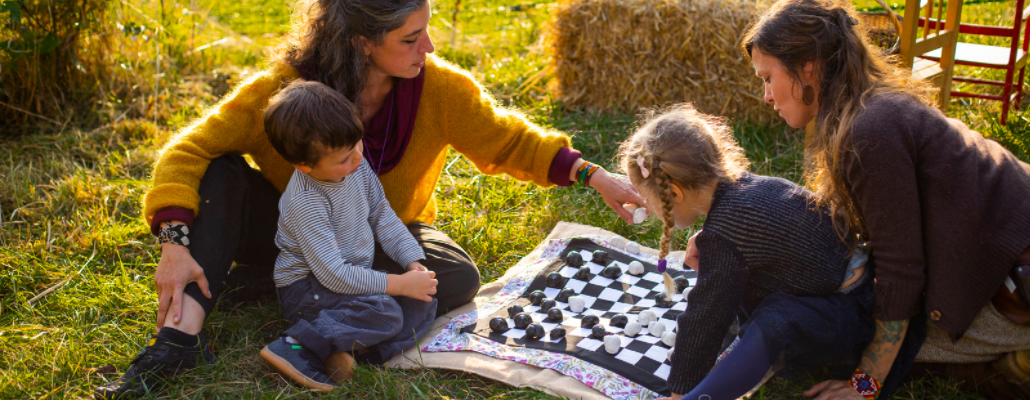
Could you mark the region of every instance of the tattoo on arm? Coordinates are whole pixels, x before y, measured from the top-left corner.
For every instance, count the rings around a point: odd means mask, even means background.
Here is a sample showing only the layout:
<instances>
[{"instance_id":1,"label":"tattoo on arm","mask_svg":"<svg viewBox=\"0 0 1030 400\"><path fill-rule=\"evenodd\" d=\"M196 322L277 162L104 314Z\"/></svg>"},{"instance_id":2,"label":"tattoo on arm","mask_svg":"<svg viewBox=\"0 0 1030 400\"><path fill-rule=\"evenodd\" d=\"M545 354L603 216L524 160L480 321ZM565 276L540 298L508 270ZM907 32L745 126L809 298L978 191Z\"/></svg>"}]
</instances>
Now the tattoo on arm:
<instances>
[{"instance_id":1,"label":"tattoo on arm","mask_svg":"<svg viewBox=\"0 0 1030 400\"><path fill-rule=\"evenodd\" d=\"M865 373L882 382L887 376L903 342L908 326L908 320L890 321L884 321L876 320L876 330L872 342L863 354L859 367Z\"/></svg>"}]
</instances>

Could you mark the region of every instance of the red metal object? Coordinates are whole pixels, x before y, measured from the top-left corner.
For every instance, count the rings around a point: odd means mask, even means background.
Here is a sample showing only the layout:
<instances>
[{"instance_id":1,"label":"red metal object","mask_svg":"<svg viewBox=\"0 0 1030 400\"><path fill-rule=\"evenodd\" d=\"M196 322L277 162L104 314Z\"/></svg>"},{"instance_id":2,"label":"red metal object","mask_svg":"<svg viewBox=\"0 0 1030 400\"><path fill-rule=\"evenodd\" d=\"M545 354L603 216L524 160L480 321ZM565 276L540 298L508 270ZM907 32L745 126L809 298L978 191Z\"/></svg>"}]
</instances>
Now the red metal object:
<instances>
[{"instance_id":1,"label":"red metal object","mask_svg":"<svg viewBox=\"0 0 1030 400\"><path fill-rule=\"evenodd\" d=\"M1006 124L1008 111L1012 106L1019 107L1022 100L1025 69L1030 48L1030 7L1024 8L1024 0L1016 0L1015 4L1017 12L1012 27L980 25L976 24L959 24L959 33L987 36L1005 37L1010 39L1010 46L1006 47L982 45L958 42L955 55L955 64L994 69L1002 69L1006 71L1005 80L1001 81L955 76L952 80L979 85L1001 86L1004 94L1000 95L951 91L951 96L975 98L1002 101L1001 123ZM921 17L919 24L925 31L937 29L937 20ZM925 54L921 57L933 60L940 60L940 49ZM1018 80L1013 79L1018 69ZM1022 44L1020 38L1022 32Z\"/></svg>"}]
</instances>

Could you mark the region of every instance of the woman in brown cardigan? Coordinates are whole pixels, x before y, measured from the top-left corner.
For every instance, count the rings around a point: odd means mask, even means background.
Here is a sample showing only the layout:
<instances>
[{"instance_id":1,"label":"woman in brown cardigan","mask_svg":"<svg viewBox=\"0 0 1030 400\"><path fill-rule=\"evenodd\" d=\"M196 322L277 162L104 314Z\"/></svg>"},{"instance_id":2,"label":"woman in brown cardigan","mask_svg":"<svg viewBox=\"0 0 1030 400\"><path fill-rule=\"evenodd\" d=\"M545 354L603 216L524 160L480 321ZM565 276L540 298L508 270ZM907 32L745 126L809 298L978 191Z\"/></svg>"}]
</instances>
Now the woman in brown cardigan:
<instances>
[{"instance_id":1,"label":"woman in brown cardigan","mask_svg":"<svg viewBox=\"0 0 1030 400\"><path fill-rule=\"evenodd\" d=\"M908 71L888 63L865 37L848 3L819 0L780 0L746 33L742 44L760 78L765 81L765 99L792 127L800 128L815 120L815 129L806 142L807 182L836 214L835 226L843 239L853 245L860 241L869 242L876 280L874 316L878 328L873 342L864 354L852 381L825 381L804 393L822 399L876 396L869 383L883 384L881 398L888 398L910 370L938 371L965 381L965 387L978 386L983 395L1000 398L1030 397L1030 330L1027 305L1018 303L1019 282L1008 277L1017 265L1030 263L1030 167L998 144L984 138L959 121L947 117L931 106L932 87L912 80Z\"/></svg>"}]
</instances>

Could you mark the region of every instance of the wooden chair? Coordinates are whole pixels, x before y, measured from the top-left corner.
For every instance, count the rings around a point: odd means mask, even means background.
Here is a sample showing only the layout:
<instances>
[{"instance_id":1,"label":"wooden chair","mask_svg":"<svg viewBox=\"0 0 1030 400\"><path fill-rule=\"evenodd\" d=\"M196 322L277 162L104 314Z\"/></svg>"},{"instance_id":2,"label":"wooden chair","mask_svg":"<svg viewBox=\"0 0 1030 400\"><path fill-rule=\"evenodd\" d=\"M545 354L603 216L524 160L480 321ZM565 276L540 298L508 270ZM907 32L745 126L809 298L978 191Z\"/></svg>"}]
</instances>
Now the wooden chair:
<instances>
[{"instance_id":1,"label":"wooden chair","mask_svg":"<svg viewBox=\"0 0 1030 400\"><path fill-rule=\"evenodd\" d=\"M943 7L937 7L937 19L931 19L934 9L932 2L924 7L919 0L906 0L905 13L901 22L902 28L900 35L900 54L903 65L912 68L914 78L931 80L941 90L938 97L940 110L946 111L951 96L951 85L961 14L962 0L948 0L946 14ZM936 59L930 59L924 55L937 50L939 55ZM918 14L924 11L927 17L921 19ZM924 28L921 36L919 31L920 27ZM932 25L926 22L933 21Z\"/></svg>"},{"instance_id":2,"label":"wooden chair","mask_svg":"<svg viewBox=\"0 0 1030 400\"><path fill-rule=\"evenodd\" d=\"M1008 112L1012 105L1020 107L1023 91L1023 83L1030 39L1030 7L1024 8L1024 0L1015 0L1016 10L1013 26L1009 27L969 24L960 24L959 33L1009 38L1009 45L1004 47L961 42L957 43L954 64L985 68L1006 70L1004 81L954 76L953 81L968 83L978 86L986 85L1002 87L1002 95L955 91L951 91L950 95L954 97L965 97L1002 101L1001 123L1006 124ZM939 60L943 54L936 49L923 55L924 59ZM937 20L923 21L925 25L936 26ZM1020 49L1020 38L1021 28L1023 33L1022 44ZM1017 81L1013 79L1017 70L1019 72Z\"/></svg>"}]
</instances>

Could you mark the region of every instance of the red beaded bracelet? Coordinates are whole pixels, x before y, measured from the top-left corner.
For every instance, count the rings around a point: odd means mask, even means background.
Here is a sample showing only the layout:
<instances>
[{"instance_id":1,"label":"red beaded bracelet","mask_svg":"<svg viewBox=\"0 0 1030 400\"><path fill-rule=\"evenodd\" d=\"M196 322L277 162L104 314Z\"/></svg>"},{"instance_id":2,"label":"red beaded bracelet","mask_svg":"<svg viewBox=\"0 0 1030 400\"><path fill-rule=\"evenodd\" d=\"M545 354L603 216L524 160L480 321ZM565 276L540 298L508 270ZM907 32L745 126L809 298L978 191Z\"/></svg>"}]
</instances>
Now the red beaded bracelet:
<instances>
[{"instance_id":1,"label":"red beaded bracelet","mask_svg":"<svg viewBox=\"0 0 1030 400\"><path fill-rule=\"evenodd\" d=\"M881 385L876 379L857 368L850 379L850 383L853 389L866 399L875 400L880 393Z\"/></svg>"}]
</instances>

